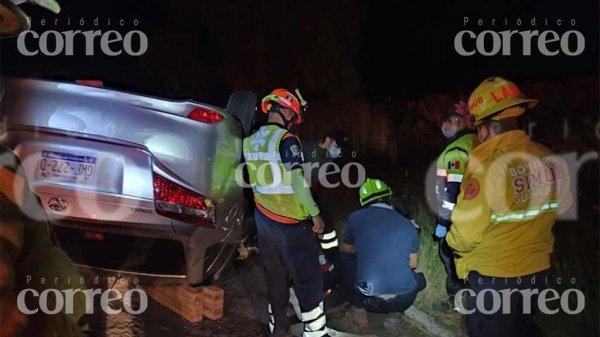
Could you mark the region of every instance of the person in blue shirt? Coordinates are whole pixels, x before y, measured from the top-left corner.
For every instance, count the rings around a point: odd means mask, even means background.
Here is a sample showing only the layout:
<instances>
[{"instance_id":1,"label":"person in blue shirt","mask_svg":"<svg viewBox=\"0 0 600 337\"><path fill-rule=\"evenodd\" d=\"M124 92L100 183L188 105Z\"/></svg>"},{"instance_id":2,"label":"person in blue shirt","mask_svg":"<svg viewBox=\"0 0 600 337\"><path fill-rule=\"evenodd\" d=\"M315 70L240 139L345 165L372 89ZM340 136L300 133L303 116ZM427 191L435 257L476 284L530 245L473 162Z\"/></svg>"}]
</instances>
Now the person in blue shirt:
<instances>
[{"instance_id":1,"label":"person in blue shirt","mask_svg":"<svg viewBox=\"0 0 600 337\"><path fill-rule=\"evenodd\" d=\"M366 311L381 313L402 312L412 305L418 292L425 288L426 282L423 274L414 272L419 260L419 239L418 232L410 221L395 210L391 204L392 191L382 180L368 178L359 190L360 203L364 208L351 213L345 228L339 261L341 277L341 284L351 305L350 317L359 327L368 325Z\"/></svg>"}]
</instances>

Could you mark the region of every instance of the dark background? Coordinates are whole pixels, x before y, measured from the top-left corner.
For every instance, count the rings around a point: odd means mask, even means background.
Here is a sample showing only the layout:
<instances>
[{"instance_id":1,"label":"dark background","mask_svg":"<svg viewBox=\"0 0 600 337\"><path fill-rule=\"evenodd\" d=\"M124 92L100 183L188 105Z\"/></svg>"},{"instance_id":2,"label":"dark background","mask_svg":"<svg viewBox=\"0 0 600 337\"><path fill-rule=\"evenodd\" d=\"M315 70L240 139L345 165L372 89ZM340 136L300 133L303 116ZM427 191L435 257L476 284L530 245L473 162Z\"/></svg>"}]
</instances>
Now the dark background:
<instances>
[{"instance_id":1,"label":"dark background","mask_svg":"<svg viewBox=\"0 0 600 337\"><path fill-rule=\"evenodd\" d=\"M21 5L32 18L32 28L40 33L46 30L94 29L128 31L134 29L132 19L139 19L139 27L149 38L148 52L138 58L126 55L114 57L101 55L98 43L96 56L84 56L82 40L75 48L77 56L44 56L24 57L17 52L15 39L2 41L2 73L9 75L63 78L99 78L109 85L173 97L183 97L223 104L232 88L250 88L262 94L276 86L299 86L309 93L308 98L351 97L357 96L376 97L383 95L409 97L475 87L483 78L498 73L518 83L598 76L598 1L431 1L279 1L168 1L160 0L138 1L73 1L61 0L62 11L58 16L33 5ZM586 48L582 55L574 57L563 55L548 57L535 52L533 56L521 56L519 39L514 39L512 56L460 56L454 51L453 42L455 34L464 29L463 20L465 16L471 19L466 28L477 32L487 29L554 30L560 34L569 29L579 30L586 37ZM119 27L116 22L122 18L127 20L126 27ZM96 29L91 22L98 16L100 24ZM486 23L478 28L476 21L481 17ZM536 16L536 26L532 28L528 22ZM41 27L41 18L47 18L47 26ZM560 18L564 23L559 28L554 21ZM59 19L58 28L53 28L53 19ZM565 23L576 19L575 28ZM520 28L515 21L520 18L524 22ZM85 26L79 26L80 17L85 19ZM71 18L71 28L66 25L66 18ZM496 27L491 26L491 19L496 19ZM505 18L510 22L508 26L502 25ZM546 17L549 21L548 26L542 25Z\"/></svg>"},{"instance_id":2,"label":"dark background","mask_svg":"<svg viewBox=\"0 0 600 337\"><path fill-rule=\"evenodd\" d=\"M102 55L97 41L95 56L84 56L84 40L75 41L76 56L21 56L16 47L16 40L0 40L0 70L3 75L67 80L82 79L100 79L109 87L174 98L188 98L223 106L232 90L251 89L261 97L276 87L301 88L311 107L299 132L302 139L318 139L322 132L333 127L343 127L350 135L359 161L366 166L369 177L382 177L414 205L422 204L426 170L442 149L445 141L436 123L437 114L448 109L459 99L467 100L471 91L486 77L498 75L511 79L529 96L540 99L540 105L530 114L529 121L535 124L532 136L559 154L576 153L578 158L587 153L596 153L600 147L597 134L599 111L599 1L422 1L280 1L198 1L134 0L75 1L59 0L63 10L58 16L30 4L21 6L32 18L32 29L40 33L46 30L118 30L123 34L136 28L148 36L149 50L139 58L126 55L111 57ZM599 199L598 160L586 162L579 169L579 220L555 225L556 242L553 263L555 274L584 280L578 287L585 290L588 308L582 317L551 317L547 330L569 331L572 336L597 335L599 267ZM553 30L561 34L573 28L584 34L586 45L583 54L573 57L561 54L551 57L540 55L533 44L533 56L521 56L520 39L513 39L512 56L459 56L453 46L455 34L464 29L480 32L486 30ZM335 201L349 199L340 204L356 206L356 199L345 191L332 191ZM118 19L126 19L124 28L117 25ZM477 19L484 19L484 27L476 26ZM40 27L41 18L47 19L47 27ZM469 17L470 23L463 27L463 17ZM555 19L563 19L563 26L556 26ZM100 22L97 28L92 23L97 16ZM139 19L139 27L133 26L133 19ZM537 26L528 25L534 16ZM575 28L567 23L576 19ZM495 18L498 26L489 25ZM78 26L82 17L85 26Z\"/></svg>"},{"instance_id":3,"label":"dark background","mask_svg":"<svg viewBox=\"0 0 600 337\"><path fill-rule=\"evenodd\" d=\"M81 1L61 0L62 11L57 16L39 7L28 4L20 5L32 18L32 29L40 33L49 30L118 30L122 35L137 28L148 36L148 51L140 56L106 56L101 52L99 40L95 44L95 56L86 56L84 37L75 37L75 56L23 56L17 51L15 39L0 41L0 67L3 75L50 78L71 81L75 79L100 79L109 87L174 98L191 99L224 106L232 89L250 89L262 96L277 87L300 88L311 106L299 135L306 139L319 138L324 131L335 126L348 130L360 155L382 156L395 162L411 159L411 163L431 161L444 141L436 125L437 115L450 107L458 98L466 100L473 89L484 79L493 75L504 76L516 82L527 95L540 99L541 105L531 116L538 122L537 129L549 133L562 133L564 121L568 119L570 128L578 137L576 150L599 148L594 130L598 117L599 65L598 42L598 1L412 1L286 1L276 0L254 1L198 1L132 0ZM573 57L561 54L551 57L540 55L533 40L533 56L522 56L520 37L513 37L511 56L460 56L453 47L455 35L464 28L478 33L484 30L555 30L559 35L572 28L585 35L586 49L581 55ZM125 19L125 27L118 26L119 19ZM477 26L477 19L484 19L484 26ZM530 21L535 17L537 26L531 28ZM469 24L463 25L463 17L469 17ZM562 19L563 25L558 27L555 19ZM95 18L99 18L99 26L92 25ZM30 49L37 48L31 40L28 45ZM576 19L575 28L567 23ZM496 26L491 26L491 19L496 19ZM563 141L549 146L563 146Z\"/></svg>"}]
</instances>

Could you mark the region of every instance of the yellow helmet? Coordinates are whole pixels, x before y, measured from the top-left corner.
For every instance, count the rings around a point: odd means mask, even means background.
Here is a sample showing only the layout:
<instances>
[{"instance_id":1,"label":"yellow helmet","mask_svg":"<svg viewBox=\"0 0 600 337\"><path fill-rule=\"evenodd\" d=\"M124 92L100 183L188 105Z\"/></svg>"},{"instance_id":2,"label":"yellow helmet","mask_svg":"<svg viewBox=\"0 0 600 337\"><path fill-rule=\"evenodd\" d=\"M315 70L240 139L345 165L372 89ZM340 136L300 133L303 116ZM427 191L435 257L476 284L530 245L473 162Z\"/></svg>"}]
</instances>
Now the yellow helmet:
<instances>
[{"instance_id":1,"label":"yellow helmet","mask_svg":"<svg viewBox=\"0 0 600 337\"><path fill-rule=\"evenodd\" d=\"M474 120L474 125L479 125L485 119L491 116L496 120L518 116L524 113L525 109L507 109L509 108L519 106L526 103L529 108L535 107L539 100L526 98L514 83L501 77L490 77L485 80L474 90L469 99L468 104L469 111Z\"/></svg>"}]
</instances>

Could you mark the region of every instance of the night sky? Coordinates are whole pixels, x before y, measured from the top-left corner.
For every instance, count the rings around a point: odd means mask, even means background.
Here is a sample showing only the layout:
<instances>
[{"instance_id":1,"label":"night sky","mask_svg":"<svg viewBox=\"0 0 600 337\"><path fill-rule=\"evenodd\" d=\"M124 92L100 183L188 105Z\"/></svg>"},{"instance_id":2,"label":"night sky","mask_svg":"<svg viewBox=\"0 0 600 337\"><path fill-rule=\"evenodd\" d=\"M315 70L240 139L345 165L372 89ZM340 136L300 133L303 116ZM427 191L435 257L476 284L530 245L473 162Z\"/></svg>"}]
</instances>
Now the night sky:
<instances>
[{"instance_id":1,"label":"night sky","mask_svg":"<svg viewBox=\"0 0 600 337\"><path fill-rule=\"evenodd\" d=\"M96 56L84 56L84 41L75 41L75 56L21 56L16 47L16 40L3 40L0 45L2 73L6 75L63 79L87 78L102 79L107 86L178 98L190 98L222 104L232 89L247 88L263 93L275 86L300 86L313 98L393 95L407 97L472 88L488 75L504 75L518 83L583 78L598 78L598 1L445 1L441 2L361 1L236 1L73 1L61 0L63 10L58 16L31 5L21 5L32 18L32 29L41 33L46 30L97 29L104 31L115 29L123 33L137 28L148 36L148 51L142 56L104 56L98 51ZM478 33L485 29L554 30L560 34L574 28L585 36L585 51L579 56L542 56L534 47L533 56L521 56L520 40L513 40L512 56L461 56L453 49L454 36L464 28ZM557 26L555 19L576 20L576 25ZM125 18L125 27L119 27L115 22ZM503 24L491 27L491 18ZM532 17L536 17L536 27L529 26ZM484 27L477 26L477 19L484 19ZM463 18L468 16L470 23L463 27ZM97 16L100 20L97 28L92 23ZM47 18L46 26L41 27L41 18ZM82 18L86 22L82 28L77 22ZM133 27L133 19L139 20L139 27ZM58 26L53 28L54 19L59 19ZM520 17L523 26L516 26Z\"/></svg>"}]
</instances>

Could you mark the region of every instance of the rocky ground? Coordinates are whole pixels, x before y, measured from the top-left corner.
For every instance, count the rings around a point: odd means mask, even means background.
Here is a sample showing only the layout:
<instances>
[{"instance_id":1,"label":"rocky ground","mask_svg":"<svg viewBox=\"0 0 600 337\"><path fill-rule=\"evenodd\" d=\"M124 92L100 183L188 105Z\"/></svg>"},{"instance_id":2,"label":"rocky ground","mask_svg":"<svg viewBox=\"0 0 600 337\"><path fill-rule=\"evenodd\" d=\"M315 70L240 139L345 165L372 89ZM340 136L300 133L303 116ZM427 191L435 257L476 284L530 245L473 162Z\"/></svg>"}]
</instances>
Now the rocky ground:
<instances>
[{"instance_id":1,"label":"rocky ground","mask_svg":"<svg viewBox=\"0 0 600 337\"><path fill-rule=\"evenodd\" d=\"M194 325L150 299L146 311L138 315L132 315L123 311L119 314L109 315L103 313L99 303L95 303L95 314L89 319L94 336L103 337L121 337L206 336L222 337L226 336L247 337L267 336L266 291L263 272L258 258L254 257L250 261L242 262L236 261L215 284L225 290L225 299L224 318L214 321L206 319ZM380 336L384 337L401 336L421 337L429 335L420 330L409 320L400 315L369 314L369 329L361 332L344 315L343 307L338 306L335 310L328 310L328 325L332 330L331 336L349 337L354 336ZM114 285L101 281L99 285L88 284L89 288L105 288L113 286L125 293L132 282L117 281ZM301 335L301 323L293 326L294 335ZM93 275L86 274L89 283Z\"/></svg>"}]
</instances>

